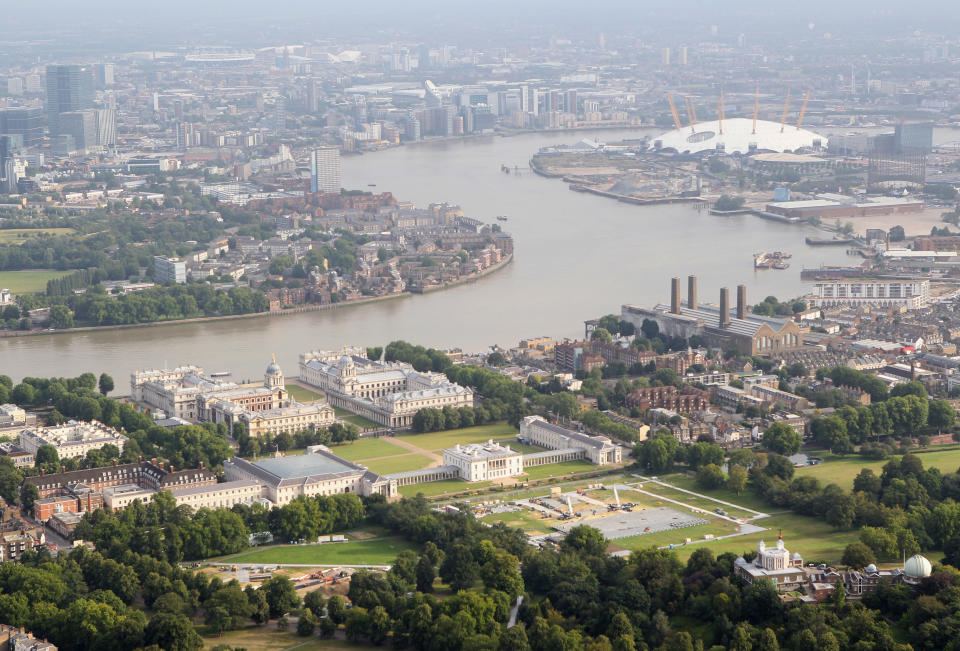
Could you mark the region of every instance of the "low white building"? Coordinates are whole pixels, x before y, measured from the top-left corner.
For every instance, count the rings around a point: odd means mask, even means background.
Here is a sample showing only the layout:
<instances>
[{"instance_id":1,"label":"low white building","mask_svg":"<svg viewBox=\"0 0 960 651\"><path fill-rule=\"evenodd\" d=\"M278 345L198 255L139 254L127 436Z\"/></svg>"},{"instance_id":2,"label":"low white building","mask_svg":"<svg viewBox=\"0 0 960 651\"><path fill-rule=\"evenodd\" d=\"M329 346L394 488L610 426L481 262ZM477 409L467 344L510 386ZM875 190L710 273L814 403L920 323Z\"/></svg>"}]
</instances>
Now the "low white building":
<instances>
[{"instance_id":1,"label":"low white building","mask_svg":"<svg viewBox=\"0 0 960 651\"><path fill-rule=\"evenodd\" d=\"M803 559L799 553L791 554L785 547L783 539L779 537L775 548L767 548L764 541L758 542L758 553L753 562L748 562L742 557L737 558L734 564L734 570L735 574L742 576L747 583L752 583L757 580L764 579L771 581L781 592L796 588L806 582L806 574L803 567Z\"/></svg>"},{"instance_id":2,"label":"low white building","mask_svg":"<svg viewBox=\"0 0 960 651\"><path fill-rule=\"evenodd\" d=\"M26 423L26 411L14 404L7 404L0 405L0 427L22 425Z\"/></svg>"},{"instance_id":3,"label":"low white building","mask_svg":"<svg viewBox=\"0 0 960 651\"><path fill-rule=\"evenodd\" d=\"M463 445L458 444L453 448L443 449L443 466L455 466L461 479L470 482L484 481L517 476L523 474L523 456L521 452L512 449L507 445L501 445L491 440L487 442Z\"/></svg>"},{"instance_id":4,"label":"low white building","mask_svg":"<svg viewBox=\"0 0 960 651\"><path fill-rule=\"evenodd\" d=\"M140 486L136 484L122 484L115 486L108 486L103 489L103 501L105 508L114 511L122 510L126 508L135 501L139 500L141 503L146 504L150 502L157 491L154 489Z\"/></svg>"},{"instance_id":5,"label":"low white building","mask_svg":"<svg viewBox=\"0 0 960 651\"><path fill-rule=\"evenodd\" d=\"M594 436L567 429L551 423L538 416L528 416L521 421L519 440L552 450L579 449L583 451L584 458L597 465L603 465L621 463L623 459L623 448L604 436Z\"/></svg>"},{"instance_id":6,"label":"low white building","mask_svg":"<svg viewBox=\"0 0 960 651\"><path fill-rule=\"evenodd\" d=\"M877 306L903 306L909 309L920 309L928 306L930 299L930 282L926 280L875 280L842 279L838 280L820 281L815 284L815 293L809 304L816 307L873 305Z\"/></svg>"},{"instance_id":7,"label":"low white building","mask_svg":"<svg viewBox=\"0 0 960 651\"><path fill-rule=\"evenodd\" d=\"M174 489L170 491L179 506L183 505L190 506L195 511L202 508L212 509L223 508L230 508L237 504L250 503L261 498L263 491L263 487L259 481L251 480L236 480L205 486Z\"/></svg>"},{"instance_id":8,"label":"low white building","mask_svg":"<svg viewBox=\"0 0 960 651\"><path fill-rule=\"evenodd\" d=\"M38 449L44 445L51 445L56 449L60 459L86 456L87 451L98 450L108 444L115 445L122 454L127 438L114 429L95 420L88 422L71 421L57 427L38 427L22 429L20 433L20 447L35 455Z\"/></svg>"}]
</instances>

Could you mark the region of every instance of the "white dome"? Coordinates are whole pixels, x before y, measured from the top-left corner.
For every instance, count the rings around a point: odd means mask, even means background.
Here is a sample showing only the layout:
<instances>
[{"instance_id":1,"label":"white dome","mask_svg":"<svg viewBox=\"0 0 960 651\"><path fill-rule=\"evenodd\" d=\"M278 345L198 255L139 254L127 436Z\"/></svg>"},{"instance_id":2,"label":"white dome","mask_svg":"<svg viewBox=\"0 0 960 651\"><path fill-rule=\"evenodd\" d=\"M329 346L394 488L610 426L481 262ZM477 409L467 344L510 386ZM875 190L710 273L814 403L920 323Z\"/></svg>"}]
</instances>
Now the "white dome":
<instances>
[{"instance_id":1,"label":"white dome","mask_svg":"<svg viewBox=\"0 0 960 651\"><path fill-rule=\"evenodd\" d=\"M866 566L865 571L869 573L874 573L878 572L877 566L876 565L871 563Z\"/></svg>"},{"instance_id":2,"label":"white dome","mask_svg":"<svg viewBox=\"0 0 960 651\"><path fill-rule=\"evenodd\" d=\"M798 552L794 552L791 556L791 560L796 561L802 561L802 557Z\"/></svg>"},{"instance_id":3,"label":"white dome","mask_svg":"<svg viewBox=\"0 0 960 651\"><path fill-rule=\"evenodd\" d=\"M281 373L281 370L278 364L274 361L267 366L266 372L269 376L270 375Z\"/></svg>"},{"instance_id":4,"label":"white dome","mask_svg":"<svg viewBox=\"0 0 960 651\"><path fill-rule=\"evenodd\" d=\"M744 154L750 152L753 144L757 151L781 152L814 147L815 141L819 141L821 147L826 147L827 138L813 132L789 124L785 124L781 133L781 123L757 119L755 134L753 130L753 120L745 118L723 119L721 135L719 121L701 122L695 124L692 132L690 126L667 132L653 138L654 143L659 141L661 149L672 149L679 153L696 153L717 151L718 143L723 145L722 151L729 154L737 152Z\"/></svg>"},{"instance_id":5,"label":"white dome","mask_svg":"<svg viewBox=\"0 0 960 651\"><path fill-rule=\"evenodd\" d=\"M350 356L344 355L340 358L339 362L339 366L347 366L352 364L352 360Z\"/></svg>"},{"instance_id":6,"label":"white dome","mask_svg":"<svg viewBox=\"0 0 960 651\"><path fill-rule=\"evenodd\" d=\"M907 577L916 579L928 577L932 572L932 566L929 560L920 554L916 554L907 560L904 566L904 572Z\"/></svg>"}]
</instances>

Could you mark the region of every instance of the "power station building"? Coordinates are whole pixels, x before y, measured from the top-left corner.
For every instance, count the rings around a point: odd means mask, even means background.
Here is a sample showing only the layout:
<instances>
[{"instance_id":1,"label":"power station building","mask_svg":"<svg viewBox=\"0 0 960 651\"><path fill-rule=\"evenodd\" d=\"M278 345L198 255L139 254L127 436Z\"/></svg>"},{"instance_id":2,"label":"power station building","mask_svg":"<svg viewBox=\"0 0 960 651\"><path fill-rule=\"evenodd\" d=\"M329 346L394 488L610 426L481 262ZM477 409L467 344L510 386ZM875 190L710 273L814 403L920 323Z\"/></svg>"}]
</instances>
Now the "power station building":
<instances>
[{"instance_id":1,"label":"power station building","mask_svg":"<svg viewBox=\"0 0 960 651\"><path fill-rule=\"evenodd\" d=\"M659 304L651 308L626 304L621 307L621 320L632 323L638 331L646 320L654 321L664 334L688 339L695 335L701 338L705 345L726 350L734 350L747 355L769 356L778 353L800 350L804 345L804 335L794 321L757 315L750 312L747 305L746 285L737 286L737 301L734 309L730 305L728 288L720 288L720 306L699 303L697 295L697 278L689 275L687 303L681 303L679 278L673 278L671 284L671 301L669 305Z\"/></svg>"}]
</instances>

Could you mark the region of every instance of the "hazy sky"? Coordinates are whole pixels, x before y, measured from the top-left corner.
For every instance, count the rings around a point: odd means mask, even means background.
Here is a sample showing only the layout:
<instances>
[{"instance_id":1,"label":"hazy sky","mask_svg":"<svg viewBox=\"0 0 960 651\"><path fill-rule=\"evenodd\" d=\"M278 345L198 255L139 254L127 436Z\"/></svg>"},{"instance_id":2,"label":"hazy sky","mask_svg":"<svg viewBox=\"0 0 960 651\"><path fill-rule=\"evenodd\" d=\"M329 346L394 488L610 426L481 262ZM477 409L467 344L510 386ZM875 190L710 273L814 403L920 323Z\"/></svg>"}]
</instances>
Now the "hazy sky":
<instances>
[{"instance_id":1,"label":"hazy sky","mask_svg":"<svg viewBox=\"0 0 960 651\"><path fill-rule=\"evenodd\" d=\"M960 19L955 2L927 0L899 1L877 0L731 1L684 0L676 1L620 0L586 3L581 0L477 0L473 2L422 0L377 0L338 2L327 0L164 0L155 3L144 0L46 0L39 2L6 2L2 13L5 24L0 40L11 41L59 32L79 36L85 34L94 41L104 37L122 41L147 38L151 45L182 43L206 37L222 40L232 36L271 42L286 34L292 42L347 35L356 36L395 33L446 41L465 35L522 31L570 37L587 30L627 35L657 28L695 31L716 23L723 32L757 31L795 33L814 22L816 31L829 31L837 35L873 32L880 36L901 35L913 27L952 33Z\"/></svg>"}]
</instances>

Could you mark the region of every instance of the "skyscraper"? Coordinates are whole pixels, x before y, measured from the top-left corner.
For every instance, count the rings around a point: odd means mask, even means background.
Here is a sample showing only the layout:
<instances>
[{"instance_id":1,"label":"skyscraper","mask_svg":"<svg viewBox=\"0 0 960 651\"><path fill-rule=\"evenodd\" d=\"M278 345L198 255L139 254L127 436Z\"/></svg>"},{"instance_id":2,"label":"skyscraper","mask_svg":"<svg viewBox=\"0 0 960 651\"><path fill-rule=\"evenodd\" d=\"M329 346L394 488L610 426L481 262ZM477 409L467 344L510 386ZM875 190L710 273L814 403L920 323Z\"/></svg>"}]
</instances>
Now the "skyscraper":
<instances>
[{"instance_id":1,"label":"skyscraper","mask_svg":"<svg viewBox=\"0 0 960 651\"><path fill-rule=\"evenodd\" d=\"M341 178L340 151L338 147L320 147L312 150L310 159L311 169L311 192L339 193L341 189Z\"/></svg>"},{"instance_id":2,"label":"skyscraper","mask_svg":"<svg viewBox=\"0 0 960 651\"><path fill-rule=\"evenodd\" d=\"M49 65L46 69L47 101L48 124L52 135L60 132L60 115L66 112L79 111L92 108L94 95L94 78L92 66L80 65Z\"/></svg>"},{"instance_id":3,"label":"skyscraper","mask_svg":"<svg viewBox=\"0 0 960 651\"><path fill-rule=\"evenodd\" d=\"M24 146L31 146L40 143L43 139L43 112L40 108L25 107L21 108L14 108L0 109L0 134L15 134L23 136Z\"/></svg>"},{"instance_id":4,"label":"skyscraper","mask_svg":"<svg viewBox=\"0 0 960 651\"><path fill-rule=\"evenodd\" d=\"M72 135L77 150L90 150L98 144L97 113L93 110L78 111L62 112L59 117L59 133Z\"/></svg>"}]
</instances>

